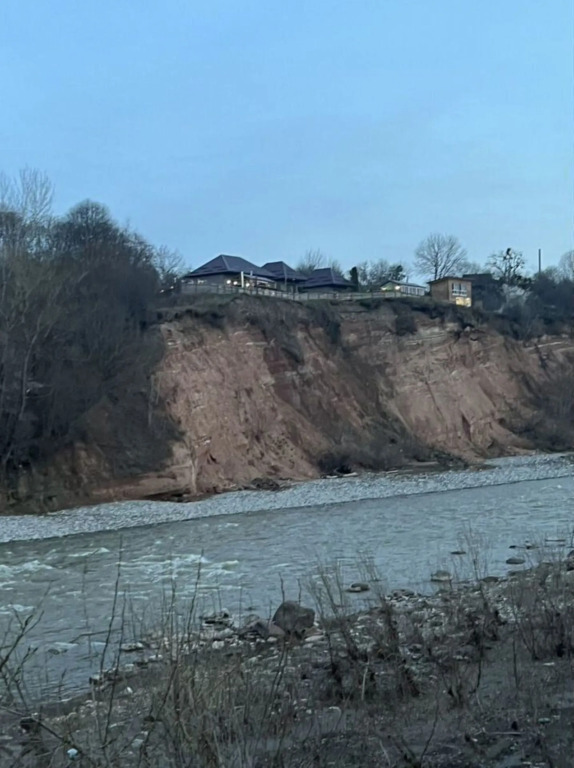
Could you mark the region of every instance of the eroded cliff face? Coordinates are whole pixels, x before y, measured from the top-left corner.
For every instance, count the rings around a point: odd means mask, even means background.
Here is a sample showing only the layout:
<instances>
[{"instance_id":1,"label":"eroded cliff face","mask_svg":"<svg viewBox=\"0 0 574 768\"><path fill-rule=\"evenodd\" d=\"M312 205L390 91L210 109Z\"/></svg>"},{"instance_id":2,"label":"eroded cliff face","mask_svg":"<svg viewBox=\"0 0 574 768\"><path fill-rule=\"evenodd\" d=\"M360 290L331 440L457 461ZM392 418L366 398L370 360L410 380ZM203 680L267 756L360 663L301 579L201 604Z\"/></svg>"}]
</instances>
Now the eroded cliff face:
<instances>
[{"instance_id":1,"label":"eroded cliff face","mask_svg":"<svg viewBox=\"0 0 574 768\"><path fill-rule=\"evenodd\" d=\"M201 494L244 486L258 478L299 479L317 477L322 456L366 466L393 466L414 459L430 458L438 450L470 460L531 450L537 447L516 432L533 417L533 395L570 363L574 344L568 337L542 339L528 345L505 336L459 312L442 310L436 317L390 300L368 308L354 303L342 306L304 306L285 301L239 298L214 312L172 311L159 327L165 341L165 356L155 373L149 393L128 393L116 403L102 403L90 416L85 440L67 449L44 475L43 492L51 508L87 501ZM152 470L141 458L143 441L167 440L168 452ZM131 420L119 439L111 439L113 422ZM170 433L157 429L159 407L174 428ZM128 397L143 400L138 409Z\"/></svg>"}]
</instances>

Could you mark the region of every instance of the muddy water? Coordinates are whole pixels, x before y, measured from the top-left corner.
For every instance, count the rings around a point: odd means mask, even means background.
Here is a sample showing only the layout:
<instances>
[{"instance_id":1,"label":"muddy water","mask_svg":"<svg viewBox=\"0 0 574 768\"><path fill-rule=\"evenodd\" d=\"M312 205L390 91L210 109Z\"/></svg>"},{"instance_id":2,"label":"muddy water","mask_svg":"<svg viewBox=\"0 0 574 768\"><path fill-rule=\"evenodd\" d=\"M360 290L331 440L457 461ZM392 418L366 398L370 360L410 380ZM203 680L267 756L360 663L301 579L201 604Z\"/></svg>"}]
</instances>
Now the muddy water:
<instances>
[{"instance_id":1,"label":"muddy water","mask_svg":"<svg viewBox=\"0 0 574 768\"><path fill-rule=\"evenodd\" d=\"M37 625L30 631L26 644L36 649L30 683L33 689L53 692L59 687L68 692L85 684L89 675L97 669L117 593L113 639L115 643L122 612L127 640L135 639L158 619L175 584L180 611L184 612L194 595L199 598L200 612L227 608L237 615L255 611L263 615L272 611L284 593L293 598L305 592L318 563L339 563L345 582L362 578L360 561L371 557L388 586L429 590L430 572L444 567L462 578L472 576L471 553L480 547L479 572L502 575L509 570L506 560L529 541L542 547L518 553L531 560L569 548L574 519L574 477L571 470L567 476L450 491L393 496L272 511L261 510L231 516L227 515L41 540L0 544L0 638L14 617L24 618L34 611L42 612ZM463 548L468 555L450 555Z\"/></svg>"}]
</instances>

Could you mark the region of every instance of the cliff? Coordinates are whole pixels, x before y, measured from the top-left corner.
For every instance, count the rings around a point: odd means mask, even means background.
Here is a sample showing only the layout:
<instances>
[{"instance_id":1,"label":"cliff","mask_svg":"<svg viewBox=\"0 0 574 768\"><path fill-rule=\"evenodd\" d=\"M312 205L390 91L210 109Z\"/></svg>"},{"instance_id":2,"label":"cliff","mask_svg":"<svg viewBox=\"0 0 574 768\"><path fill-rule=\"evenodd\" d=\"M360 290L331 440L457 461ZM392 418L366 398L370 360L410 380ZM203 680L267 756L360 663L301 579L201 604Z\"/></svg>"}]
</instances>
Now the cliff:
<instances>
[{"instance_id":1,"label":"cliff","mask_svg":"<svg viewBox=\"0 0 574 768\"><path fill-rule=\"evenodd\" d=\"M247 485L262 479L305 479L340 468L388 468L450 455L469 461L535 449L570 447L570 432L557 439L542 412L553 391L560 396L574 360L574 340L566 336L543 338L526 344L495 328L486 318L457 308L398 300L340 304L318 303L307 305L270 299L199 297L190 308L164 310L148 333L162 335L165 354L145 387L119 386L117 396L99 403L88 415L73 442L49 465L21 475L3 509L22 510L52 509L81 503L117 499L198 495ZM552 409L571 408L571 398L565 405L553 401Z\"/></svg>"}]
</instances>

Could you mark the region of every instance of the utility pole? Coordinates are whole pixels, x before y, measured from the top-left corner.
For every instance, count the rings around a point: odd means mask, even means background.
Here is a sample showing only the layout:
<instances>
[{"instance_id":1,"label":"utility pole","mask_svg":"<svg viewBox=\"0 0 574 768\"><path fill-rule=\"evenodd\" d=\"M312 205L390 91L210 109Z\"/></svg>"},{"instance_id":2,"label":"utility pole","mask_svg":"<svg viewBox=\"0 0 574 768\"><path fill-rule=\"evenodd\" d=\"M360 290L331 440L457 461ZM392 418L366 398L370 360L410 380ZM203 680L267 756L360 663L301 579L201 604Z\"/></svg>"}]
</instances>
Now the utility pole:
<instances>
[{"instance_id":1,"label":"utility pole","mask_svg":"<svg viewBox=\"0 0 574 768\"><path fill-rule=\"evenodd\" d=\"M542 270L542 250L540 247L538 250L538 274L540 274Z\"/></svg>"}]
</instances>

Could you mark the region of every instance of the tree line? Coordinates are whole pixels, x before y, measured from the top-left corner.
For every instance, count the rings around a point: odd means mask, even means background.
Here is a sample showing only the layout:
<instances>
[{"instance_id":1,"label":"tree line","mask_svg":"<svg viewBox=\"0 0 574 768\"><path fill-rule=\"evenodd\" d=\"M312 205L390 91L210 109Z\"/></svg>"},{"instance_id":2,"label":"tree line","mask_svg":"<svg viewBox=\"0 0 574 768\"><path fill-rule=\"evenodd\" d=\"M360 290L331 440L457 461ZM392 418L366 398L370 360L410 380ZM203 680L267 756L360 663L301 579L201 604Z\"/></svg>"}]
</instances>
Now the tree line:
<instances>
[{"instance_id":1,"label":"tree line","mask_svg":"<svg viewBox=\"0 0 574 768\"><path fill-rule=\"evenodd\" d=\"M480 299L486 309L499 309L504 307L508 315L524 326L541 327L541 320L548 323L574 320L574 250L567 251L561 258L557 266L546 269L532 276L527 275L525 258L521 252L511 248L505 248L491 254L484 264L472 262L457 236L433 233L420 242L414 252L413 269L421 278L430 281L449 276L461 277L466 274L482 275L481 287L476 289L475 298ZM359 262L350 272L349 276L361 291L377 291L388 281L407 281L409 276L409 266L382 259ZM338 262L327 258L319 249L308 251L298 265L298 270L308 275L316 268L331 267L336 274L344 274Z\"/></svg>"},{"instance_id":2,"label":"tree line","mask_svg":"<svg viewBox=\"0 0 574 768\"><path fill-rule=\"evenodd\" d=\"M179 258L164 248L155 248L134 230L118 224L104 205L90 201L80 202L61 217L52 213L53 187L42 172L24 170L14 180L0 175L0 474L4 476L48 455L82 433L82 420L94 404L114 389L122 378L134 380L150 371L160 353L157 337L153 344L144 335L147 312L163 288L173 283Z\"/></svg>"}]
</instances>

